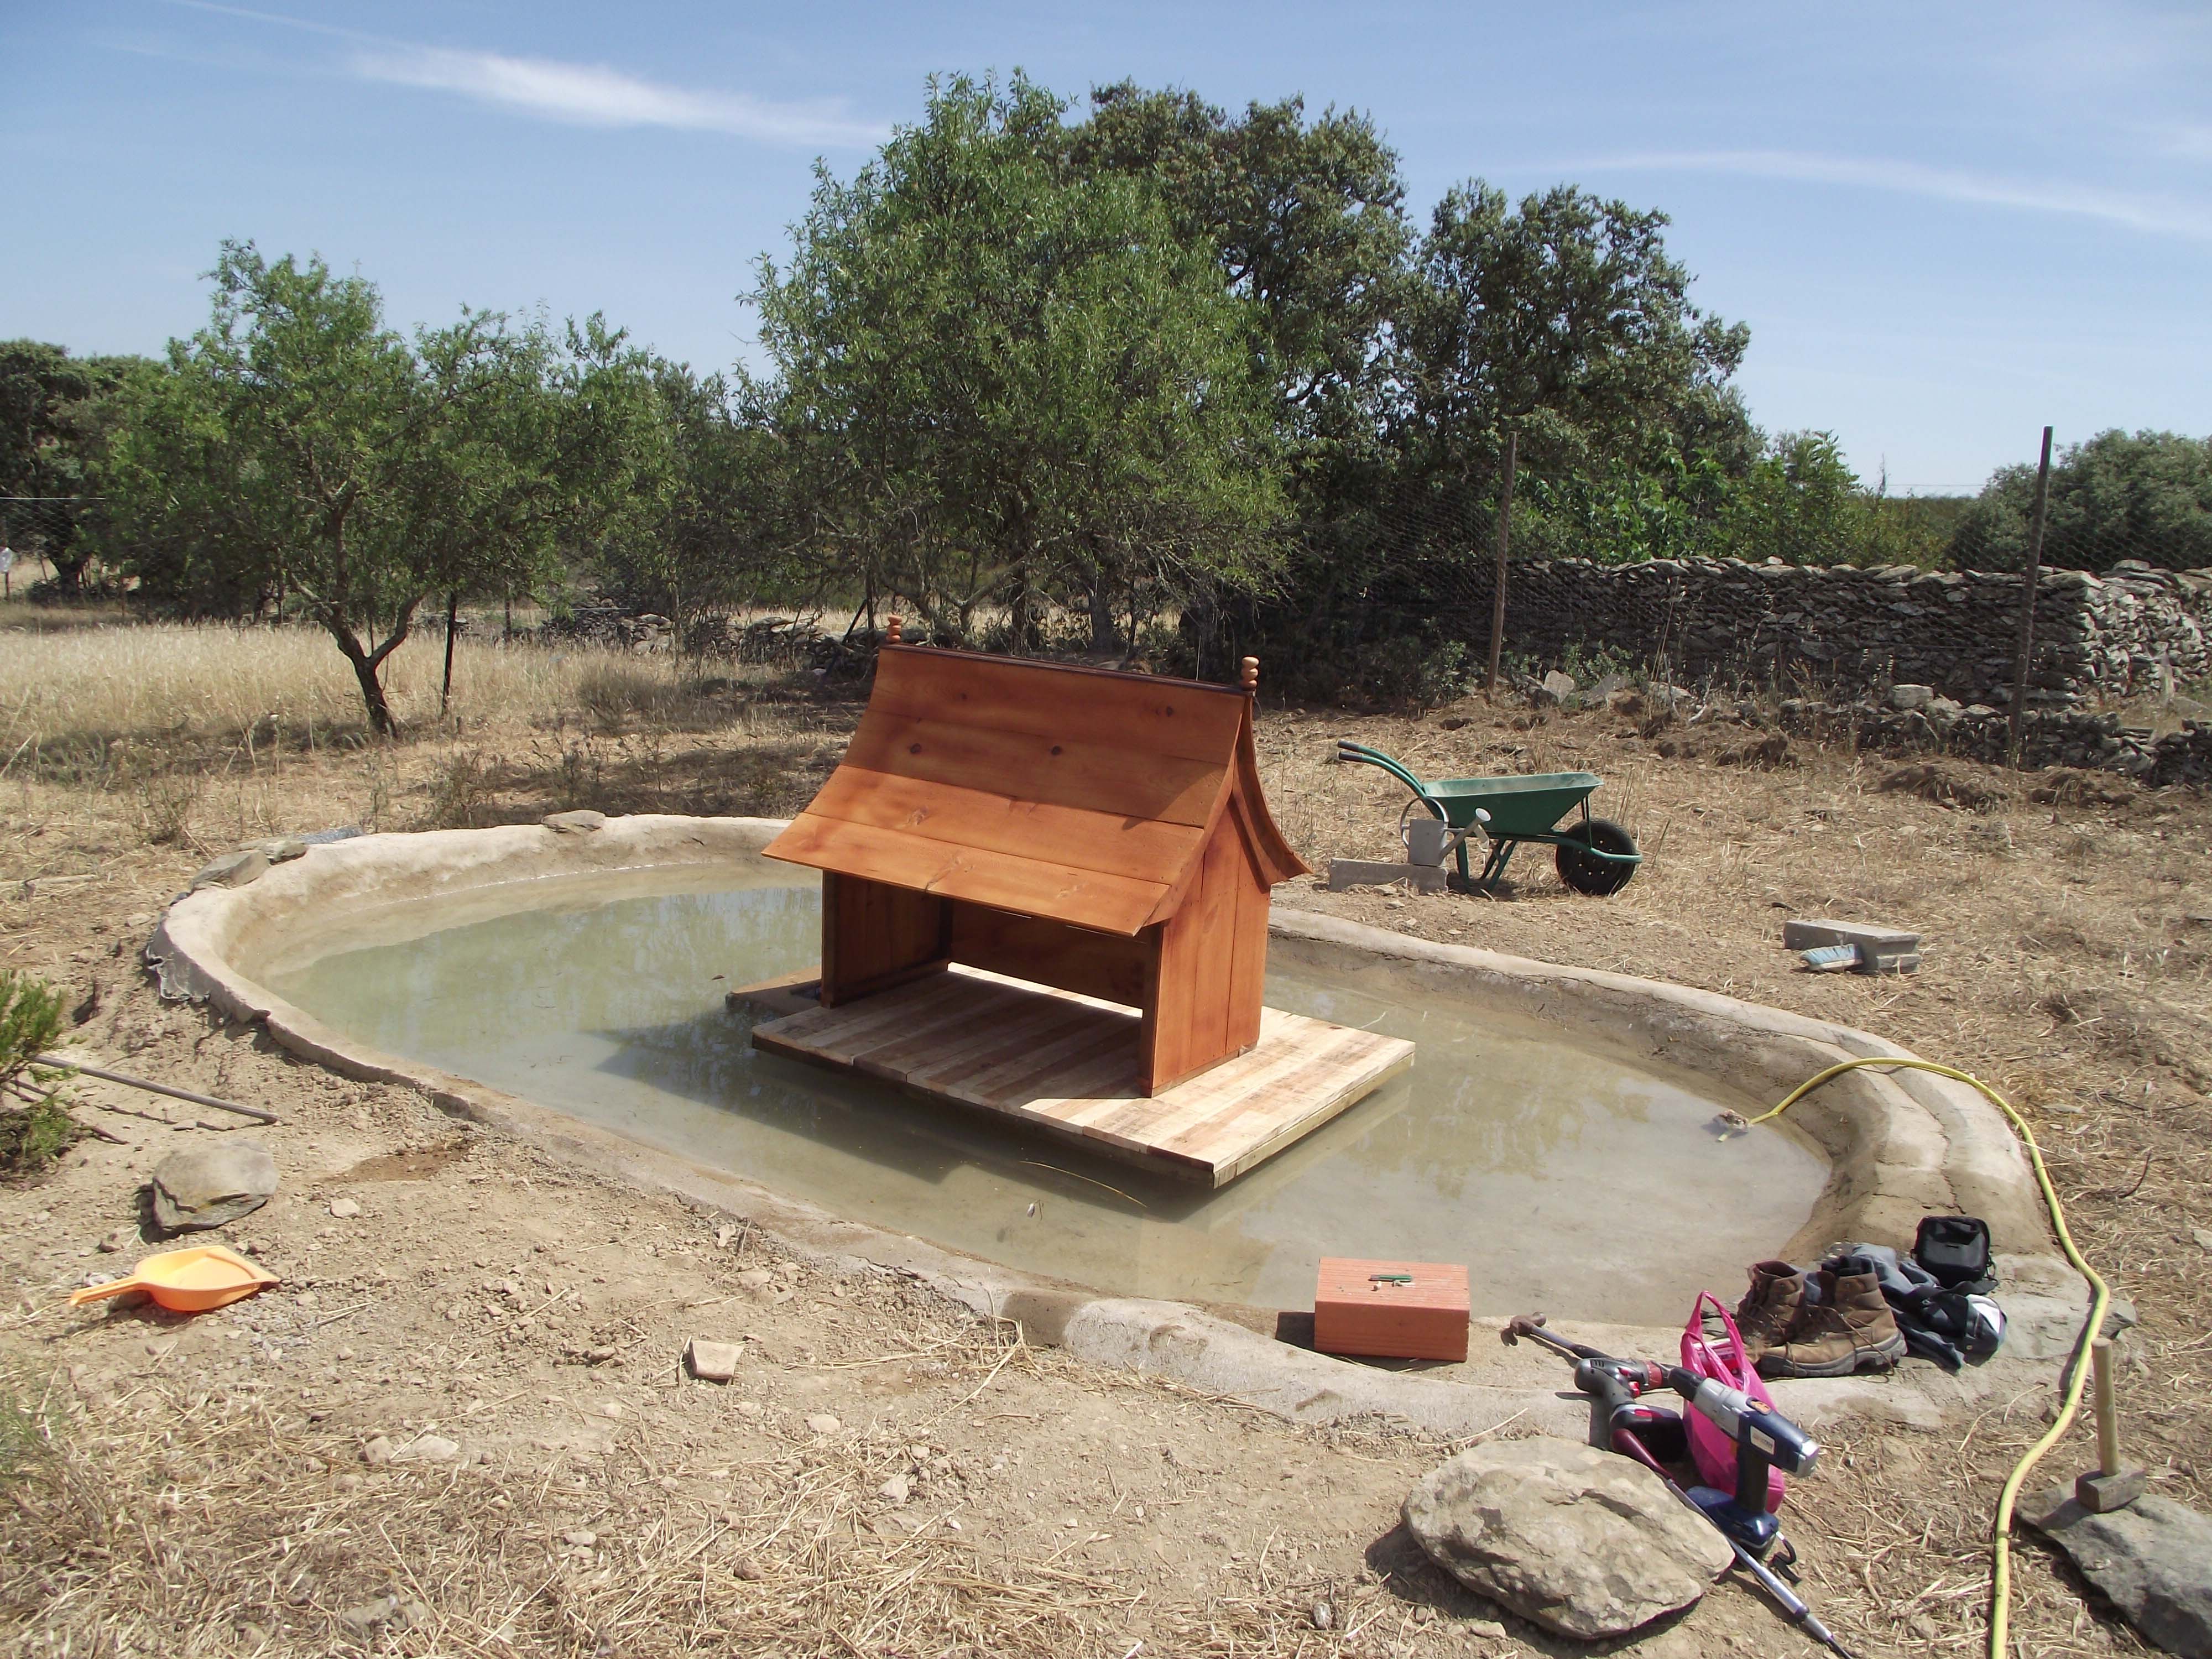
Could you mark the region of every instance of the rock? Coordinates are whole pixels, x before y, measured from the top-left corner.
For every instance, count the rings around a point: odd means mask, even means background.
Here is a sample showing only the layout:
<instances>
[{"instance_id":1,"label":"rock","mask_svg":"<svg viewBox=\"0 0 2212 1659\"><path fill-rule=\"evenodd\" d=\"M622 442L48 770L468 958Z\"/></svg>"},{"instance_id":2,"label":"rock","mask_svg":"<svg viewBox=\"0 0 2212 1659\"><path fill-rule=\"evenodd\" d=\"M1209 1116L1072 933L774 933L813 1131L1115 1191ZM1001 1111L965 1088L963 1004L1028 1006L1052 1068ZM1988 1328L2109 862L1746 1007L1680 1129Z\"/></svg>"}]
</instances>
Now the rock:
<instances>
[{"instance_id":1,"label":"rock","mask_svg":"<svg viewBox=\"0 0 2212 1659\"><path fill-rule=\"evenodd\" d=\"M1641 693L1633 689L1625 688L1612 691L1607 698L1607 705L1611 713L1629 717L1639 717L1645 712L1645 700Z\"/></svg>"},{"instance_id":2,"label":"rock","mask_svg":"<svg viewBox=\"0 0 2212 1659\"><path fill-rule=\"evenodd\" d=\"M743 1269L735 1275L737 1284L744 1288L756 1290L767 1287L773 1282L774 1275L769 1269L762 1267Z\"/></svg>"},{"instance_id":3,"label":"rock","mask_svg":"<svg viewBox=\"0 0 2212 1659\"><path fill-rule=\"evenodd\" d=\"M600 1414L610 1419L619 1419L624 1415L625 1408L620 1401L611 1400L602 1403L599 1408Z\"/></svg>"},{"instance_id":4,"label":"rock","mask_svg":"<svg viewBox=\"0 0 2212 1659\"><path fill-rule=\"evenodd\" d=\"M1923 684L1900 684L1891 686L1888 701L1891 708L1901 711L1925 710L1935 697L1933 688Z\"/></svg>"},{"instance_id":5,"label":"rock","mask_svg":"<svg viewBox=\"0 0 2212 1659\"><path fill-rule=\"evenodd\" d=\"M102 1253L113 1253L120 1251L139 1237L139 1229L127 1224L113 1229L99 1241L96 1249Z\"/></svg>"},{"instance_id":6,"label":"rock","mask_svg":"<svg viewBox=\"0 0 2212 1659\"><path fill-rule=\"evenodd\" d=\"M257 844L254 849L261 853L271 865L303 857L308 843L300 836L289 836L270 839Z\"/></svg>"},{"instance_id":7,"label":"rock","mask_svg":"<svg viewBox=\"0 0 2212 1659\"><path fill-rule=\"evenodd\" d=\"M155 1221L167 1232L218 1228L264 1206L279 1184L276 1166L269 1151L257 1140L227 1139L214 1145L171 1155L156 1166L150 1179Z\"/></svg>"},{"instance_id":8,"label":"rock","mask_svg":"<svg viewBox=\"0 0 2212 1659\"><path fill-rule=\"evenodd\" d=\"M717 1382L728 1382L736 1373L744 1355L743 1344L694 1337L689 1343L686 1358L692 1376L702 1380Z\"/></svg>"},{"instance_id":9,"label":"rock","mask_svg":"<svg viewBox=\"0 0 2212 1659\"><path fill-rule=\"evenodd\" d=\"M362 1207L357 1201L349 1198L340 1198L332 1201L328 1207L328 1212L334 1218L341 1219L355 1218L362 1215Z\"/></svg>"},{"instance_id":10,"label":"rock","mask_svg":"<svg viewBox=\"0 0 2212 1659\"><path fill-rule=\"evenodd\" d=\"M1546 674L1532 695L1531 701L1538 704L1562 704L1576 692L1577 684L1573 678L1560 671L1553 670Z\"/></svg>"},{"instance_id":11,"label":"rock","mask_svg":"<svg viewBox=\"0 0 2212 1659\"><path fill-rule=\"evenodd\" d=\"M591 809L579 809L547 815L540 821L547 827L561 834L587 833L603 829L607 821L605 814Z\"/></svg>"},{"instance_id":12,"label":"rock","mask_svg":"<svg viewBox=\"0 0 2212 1659\"><path fill-rule=\"evenodd\" d=\"M363 1462L374 1466L386 1464L393 1461L395 1454L392 1442L386 1436L376 1436L362 1446L361 1455Z\"/></svg>"},{"instance_id":13,"label":"rock","mask_svg":"<svg viewBox=\"0 0 2212 1659\"><path fill-rule=\"evenodd\" d=\"M2212 1231L2200 1228L2193 1228L2191 1234L2199 1248L2208 1252L2212 1252Z\"/></svg>"},{"instance_id":14,"label":"rock","mask_svg":"<svg viewBox=\"0 0 2212 1659\"><path fill-rule=\"evenodd\" d=\"M270 868L270 858L259 848L248 848L218 857L193 875L188 884L188 892L214 886L236 888L250 884Z\"/></svg>"},{"instance_id":15,"label":"rock","mask_svg":"<svg viewBox=\"0 0 2212 1659\"><path fill-rule=\"evenodd\" d=\"M878 1496L895 1506L903 1505L908 1501L910 1495L910 1485L907 1476L902 1473L892 1474L878 1489Z\"/></svg>"},{"instance_id":16,"label":"rock","mask_svg":"<svg viewBox=\"0 0 2212 1659\"><path fill-rule=\"evenodd\" d=\"M2021 1518L2049 1537L2150 1643L2184 1659L2212 1659L2212 1520L2157 1493L2146 1493L2125 1509L2094 1516L2075 1501L2069 1489L2056 1486L2022 1507Z\"/></svg>"},{"instance_id":17,"label":"rock","mask_svg":"<svg viewBox=\"0 0 2212 1659\"><path fill-rule=\"evenodd\" d=\"M588 1528L571 1528L562 1533L562 1541L572 1547L589 1549L598 1543L597 1534Z\"/></svg>"},{"instance_id":18,"label":"rock","mask_svg":"<svg viewBox=\"0 0 2212 1659\"><path fill-rule=\"evenodd\" d=\"M805 1426L812 1433L821 1436L834 1434L842 1428L841 1419L833 1414L821 1413L808 1414L804 1419Z\"/></svg>"},{"instance_id":19,"label":"rock","mask_svg":"<svg viewBox=\"0 0 2212 1659\"><path fill-rule=\"evenodd\" d=\"M346 1634L358 1640L369 1641L381 1627L395 1620L400 1609L399 1598L387 1595L370 1601L342 1609L335 1615L337 1623Z\"/></svg>"},{"instance_id":20,"label":"rock","mask_svg":"<svg viewBox=\"0 0 2212 1659\"><path fill-rule=\"evenodd\" d=\"M1423 1479L1406 1498L1401 1512L1409 1531L1431 1558L1468 1588L1556 1633L1586 1641L1620 1634L1695 1602L1734 1559L1723 1535L1671 1496L1656 1475L1629 1460L1560 1438L1541 1437L1487 1443L1458 1454Z\"/></svg>"},{"instance_id":21,"label":"rock","mask_svg":"<svg viewBox=\"0 0 2212 1659\"><path fill-rule=\"evenodd\" d=\"M1318 1632L1328 1632L1334 1626L1334 1610L1328 1601L1316 1601L1309 1610L1309 1620L1312 1627Z\"/></svg>"},{"instance_id":22,"label":"rock","mask_svg":"<svg viewBox=\"0 0 2212 1659\"><path fill-rule=\"evenodd\" d=\"M441 1463L451 1462L459 1455L461 1449L459 1443L448 1438L433 1434L424 1434L394 1452L391 1461L397 1462L422 1462Z\"/></svg>"}]
</instances>

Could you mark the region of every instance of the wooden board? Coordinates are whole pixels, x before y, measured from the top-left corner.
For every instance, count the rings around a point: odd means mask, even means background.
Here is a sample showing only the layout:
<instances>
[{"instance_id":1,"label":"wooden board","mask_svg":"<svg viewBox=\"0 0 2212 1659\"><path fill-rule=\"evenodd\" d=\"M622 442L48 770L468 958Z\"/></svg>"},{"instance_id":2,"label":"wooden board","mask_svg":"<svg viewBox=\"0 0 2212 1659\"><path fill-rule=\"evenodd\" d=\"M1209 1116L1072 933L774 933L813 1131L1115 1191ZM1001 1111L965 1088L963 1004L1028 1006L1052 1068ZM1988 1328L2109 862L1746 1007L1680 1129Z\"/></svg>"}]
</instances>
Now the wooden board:
<instances>
[{"instance_id":1,"label":"wooden board","mask_svg":"<svg viewBox=\"0 0 2212 1659\"><path fill-rule=\"evenodd\" d=\"M1262 1011L1256 1047L1148 1098L1140 1092L1139 1015L1105 1002L956 965L940 974L836 1008L807 1007L756 1027L751 1041L763 1050L889 1081L929 1097L1003 1115L1066 1138L1094 1152L1219 1188L1328 1121L1412 1064L1413 1043L1271 1009ZM791 978L732 994L780 1013L805 994Z\"/></svg>"},{"instance_id":2,"label":"wooden board","mask_svg":"<svg viewBox=\"0 0 2212 1659\"><path fill-rule=\"evenodd\" d=\"M1315 1306L1314 1346L1320 1352L1340 1354L1464 1361L1468 1352L1469 1279L1467 1267L1460 1265L1323 1258L1319 1266Z\"/></svg>"}]
</instances>

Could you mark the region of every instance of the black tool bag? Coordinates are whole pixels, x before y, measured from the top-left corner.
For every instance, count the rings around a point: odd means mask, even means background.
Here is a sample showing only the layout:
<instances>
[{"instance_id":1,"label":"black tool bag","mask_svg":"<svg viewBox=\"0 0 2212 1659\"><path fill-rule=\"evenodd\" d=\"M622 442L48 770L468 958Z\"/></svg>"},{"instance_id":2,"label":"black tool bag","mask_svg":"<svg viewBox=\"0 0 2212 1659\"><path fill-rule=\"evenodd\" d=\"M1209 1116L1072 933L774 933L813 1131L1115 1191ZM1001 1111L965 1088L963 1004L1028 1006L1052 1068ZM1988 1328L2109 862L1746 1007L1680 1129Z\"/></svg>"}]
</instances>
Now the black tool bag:
<instances>
[{"instance_id":1,"label":"black tool bag","mask_svg":"<svg viewBox=\"0 0 2212 1659\"><path fill-rule=\"evenodd\" d=\"M1970 1294L1985 1295L1995 1288L1996 1278L1992 1263L1990 1235L1986 1223L1977 1218L1954 1215L1929 1215L1920 1221L1912 1257L1944 1289Z\"/></svg>"}]
</instances>

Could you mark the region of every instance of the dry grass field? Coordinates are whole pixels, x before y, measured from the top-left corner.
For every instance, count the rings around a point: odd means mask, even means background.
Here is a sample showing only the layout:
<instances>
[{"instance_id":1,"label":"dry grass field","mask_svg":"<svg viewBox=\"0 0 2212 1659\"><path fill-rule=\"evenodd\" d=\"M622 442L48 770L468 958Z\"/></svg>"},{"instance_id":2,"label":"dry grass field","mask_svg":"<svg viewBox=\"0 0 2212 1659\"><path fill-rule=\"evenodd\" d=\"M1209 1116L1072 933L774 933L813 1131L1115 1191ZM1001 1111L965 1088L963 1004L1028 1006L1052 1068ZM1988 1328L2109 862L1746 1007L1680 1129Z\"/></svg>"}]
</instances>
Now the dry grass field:
<instances>
[{"instance_id":1,"label":"dry grass field","mask_svg":"<svg viewBox=\"0 0 2212 1659\"><path fill-rule=\"evenodd\" d=\"M319 637L210 629L0 628L0 962L52 977L98 1046L160 1074L283 1109L279 1158L311 1174L286 1216L245 1224L279 1260L318 1261L315 1304L272 1297L255 1331L59 1317L54 1294L117 1256L95 1253L137 1159L167 1149L168 1125L88 1105L93 1139L40 1180L0 1188L0 1354L15 1402L0 1419L0 1651L27 1655L362 1651L337 1614L385 1594L419 1609L368 1634L392 1653L646 1655L707 1646L778 1654L1433 1654L1562 1652L1405 1556L1394 1504L1439 1450L1397 1434L1320 1437L1163 1385L1096 1373L891 1284L827 1279L794 1262L769 1293L737 1275L787 1260L771 1238L722 1237L711 1218L468 1139L412 1096L344 1083L153 998L133 957L161 904L204 858L252 837L354 822L393 830L523 820L558 807L783 814L801 805L835 761L859 706L737 675L703 681L667 659L464 641L452 715L437 719L437 644L412 642L394 666L404 741L368 742L342 659ZM2131 1448L2173 1497L2212 1510L2212 807L2197 793L1936 761L1892 787L1907 758L1776 744L1731 702L1656 716L1468 702L1416 720L1270 708L1261 757L1276 812L1305 857L1386 856L1403 794L1379 773L1328 760L1340 731L1395 753L1426 775L1588 768L1607 780L1595 806L1632 827L1650 862L1611 900L1578 898L1529 854L1498 898L1282 889L1277 898L1437 939L1674 980L1862 1025L1988 1079L2035 1125L2084 1249L2133 1306L2122 1377ZM1988 1511L2009 1462L2045 1426L2047 1396L2025 1396L1943 1434L1867 1424L1836 1437L1829 1473L1792 1488L1810 1599L1863 1654L1979 1652ZM574 1283L610 1340L656 1353L717 1297L745 1309L769 1364L755 1412L558 1358L551 1315L488 1316L482 1273L556 1300ZM2023 1655L2135 1653L2142 1648L2032 1542L2021 1547L2014 1626ZM1784 917L1818 913L1896 922L1927 934L1924 970L1901 980L1803 975L1778 945ZM1729 1589L1632 1650L1657 1656L1809 1651L1750 1595ZM362 1192L379 1227L443 1252L394 1280L343 1251L322 1200ZM502 1449L480 1465L362 1466L363 1439L431 1425ZM878 1493L892 1473L929 1499L893 1512ZM2068 1476L2089 1455L2079 1432L2045 1467ZM960 1500L966 1530L913 1528ZM803 1423L826 1408L849 1426L824 1437ZM422 1158L408 1178L359 1171Z\"/></svg>"}]
</instances>

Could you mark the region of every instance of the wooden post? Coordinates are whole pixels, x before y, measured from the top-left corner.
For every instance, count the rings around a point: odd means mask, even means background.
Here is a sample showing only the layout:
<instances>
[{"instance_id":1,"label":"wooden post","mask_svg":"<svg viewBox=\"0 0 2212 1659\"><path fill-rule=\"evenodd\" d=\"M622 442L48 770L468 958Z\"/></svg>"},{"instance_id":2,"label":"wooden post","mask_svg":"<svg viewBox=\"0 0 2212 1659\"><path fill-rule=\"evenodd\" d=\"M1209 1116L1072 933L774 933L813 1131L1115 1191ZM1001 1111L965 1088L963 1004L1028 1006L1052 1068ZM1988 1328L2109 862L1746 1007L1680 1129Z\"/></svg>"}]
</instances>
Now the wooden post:
<instances>
[{"instance_id":1,"label":"wooden post","mask_svg":"<svg viewBox=\"0 0 2212 1659\"><path fill-rule=\"evenodd\" d=\"M2118 1474L2121 1469L2114 1389L2111 1364L2112 1340L2100 1335L2092 1342L2091 1357L2100 1473L2109 1477Z\"/></svg>"},{"instance_id":2,"label":"wooden post","mask_svg":"<svg viewBox=\"0 0 2212 1659\"><path fill-rule=\"evenodd\" d=\"M1248 656L1241 659L1240 672L1240 682L1243 690L1249 696L1255 696L1259 675L1259 659L1255 657Z\"/></svg>"},{"instance_id":3,"label":"wooden post","mask_svg":"<svg viewBox=\"0 0 2212 1659\"><path fill-rule=\"evenodd\" d=\"M2043 430L2028 546L2025 565L2015 666L2015 682L2008 727L2008 763L2015 768L2020 764L2027 696L2033 650L2034 612L2040 573L2040 555L2046 519L2047 491L2052 442L2052 428L2047 425Z\"/></svg>"},{"instance_id":4,"label":"wooden post","mask_svg":"<svg viewBox=\"0 0 2212 1659\"><path fill-rule=\"evenodd\" d=\"M1496 509L1494 593L1485 690L1486 696L1493 696L1500 667L1506 611L1507 569L1510 540L1510 520L1517 457L1517 432L1509 428Z\"/></svg>"},{"instance_id":5,"label":"wooden post","mask_svg":"<svg viewBox=\"0 0 2212 1659\"><path fill-rule=\"evenodd\" d=\"M896 615L887 617L885 635L884 642L895 647L902 643L901 617Z\"/></svg>"},{"instance_id":6,"label":"wooden post","mask_svg":"<svg viewBox=\"0 0 2212 1659\"><path fill-rule=\"evenodd\" d=\"M453 682L453 666L458 616L458 591L449 591L446 613L446 633L441 702L441 719L445 718L448 710Z\"/></svg>"}]
</instances>

